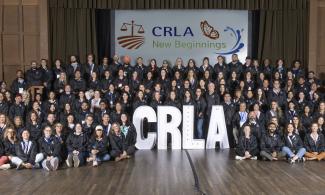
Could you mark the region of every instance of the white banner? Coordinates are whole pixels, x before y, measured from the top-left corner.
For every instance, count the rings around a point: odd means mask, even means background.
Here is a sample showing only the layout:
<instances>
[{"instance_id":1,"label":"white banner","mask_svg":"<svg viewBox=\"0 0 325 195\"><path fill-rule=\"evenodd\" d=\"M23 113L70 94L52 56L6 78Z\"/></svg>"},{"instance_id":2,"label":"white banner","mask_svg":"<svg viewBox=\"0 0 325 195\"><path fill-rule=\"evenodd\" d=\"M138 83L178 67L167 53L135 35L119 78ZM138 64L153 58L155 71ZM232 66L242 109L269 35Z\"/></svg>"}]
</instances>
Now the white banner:
<instances>
[{"instance_id":1,"label":"white banner","mask_svg":"<svg viewBox=\"0 0 325 195\"><path fill-rule=\"evenodd\" d=\"M185 64L191 58L195 59L197 66L201 65L204 57L209 57L212 65L216 63L216 56L221 55L226 57L228 62L231 58L231 54L237 53L241 61L244 61L248 51L247 45L248 41L248 11L226 10L138 10L136 11L126 10L115 11L115 32L114 36L115 46L115 53L122 56L129 55L134 62L137 57L142 56L147 65L150 59L155 58L160 67L164 59L168 60L173 66L177 57L181 57Z\"/></svg>"}]
</instances>

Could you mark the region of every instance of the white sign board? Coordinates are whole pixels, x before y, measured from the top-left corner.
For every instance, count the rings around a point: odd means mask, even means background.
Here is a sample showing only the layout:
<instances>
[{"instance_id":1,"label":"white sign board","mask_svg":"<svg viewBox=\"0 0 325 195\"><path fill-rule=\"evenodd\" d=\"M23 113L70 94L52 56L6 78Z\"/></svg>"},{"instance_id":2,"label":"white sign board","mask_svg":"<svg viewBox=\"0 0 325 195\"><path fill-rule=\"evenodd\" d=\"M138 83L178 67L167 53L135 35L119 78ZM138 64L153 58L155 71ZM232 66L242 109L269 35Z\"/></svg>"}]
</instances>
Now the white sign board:
<instances>
[{"instance_id":1,"label":"white sign board","mask_svg":"<svg viewBox=\"0 0 325 195\"><path fill-rule=\"evenodd\" d=\"M201 65L204 57L210 57L210 64L215 64L217 55L224 55L229 62L233 53L237 53L241 61L244 61L248 51L248 11L230 10L135 10L117 10L114 15L115 19L115 29L114 31L115 53L122 56L129 55L133 61L139 56L143 57L147 65L150 59L155 58L160 67L164 59L168 60L173 65L177 57L181 57L185 64L191 57L195 60L197 65Z\"/></svg>"}]
</instances>

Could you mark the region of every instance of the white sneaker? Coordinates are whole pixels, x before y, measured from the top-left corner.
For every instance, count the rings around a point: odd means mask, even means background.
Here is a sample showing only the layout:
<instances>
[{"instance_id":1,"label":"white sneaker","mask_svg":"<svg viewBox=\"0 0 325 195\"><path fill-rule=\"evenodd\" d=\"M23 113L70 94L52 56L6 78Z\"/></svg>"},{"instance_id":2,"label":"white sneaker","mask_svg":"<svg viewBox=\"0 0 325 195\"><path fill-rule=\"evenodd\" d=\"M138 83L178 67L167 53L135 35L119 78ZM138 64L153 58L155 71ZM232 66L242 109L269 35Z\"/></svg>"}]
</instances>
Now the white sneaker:
<instances>
[{"instance_id":1,"label":"white sneaker","mask_svg":"<svg viewBox=\"0 0 325 195\"><path fill-rule=\"evenodd\" d=\"M10 164L4 164L0 166L0 169L3 170L7 170L11 168Z\"/></svg>"},{"instance_id":2,"label":"white sneaker","mask_svg":"<svg viewBox=\"0 0 325 195\"><path fill-rule=\"evenodd\" d=\"M97 160L94 160L93 163L93 167L97 167L98 165L98 164Z\"/></svg>"},{"instance_id":3,"label":"white sneaker","mask_svg":"<svg viewBox=\"0 0 325 195\"><path fill-rule=\"evenodd\" d=\"M235 157L236 160L243 160L245 158L237 155Z\"/></svg>"},{"instance_id":4,"label":"white sneaker","mask_svg":"<svg viewBox=\"0 0 325 195\"><path fill-rule=\"evenodd\" d=\"M254 156L249 159L253 160L257 160L257 156Z\"/></svg>"}]
</instances>

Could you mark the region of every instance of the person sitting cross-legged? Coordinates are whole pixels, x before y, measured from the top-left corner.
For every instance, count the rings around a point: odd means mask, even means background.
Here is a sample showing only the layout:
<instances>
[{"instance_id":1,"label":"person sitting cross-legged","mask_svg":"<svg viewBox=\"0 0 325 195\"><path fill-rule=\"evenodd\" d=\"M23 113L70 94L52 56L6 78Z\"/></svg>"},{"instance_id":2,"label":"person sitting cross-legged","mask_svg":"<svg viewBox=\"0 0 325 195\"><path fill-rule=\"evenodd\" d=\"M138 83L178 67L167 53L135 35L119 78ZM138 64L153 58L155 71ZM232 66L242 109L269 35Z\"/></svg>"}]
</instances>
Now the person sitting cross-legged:
<instances>
[{"instance_id":1,"label":"person sitting cross-legged","mask_svg":"<svg viewBox=\"0 0 325 195\"><path fill-rule=\"evenodd\" d=\"M43 159L44 157L42 153L37 154L37 146L36 142L30 140L30 134L28 130L24 129L22 132L22 140L15 145L15 150L16 156L15 156L11 158L11 162L17 166L17 170L24 168L30 169L35 168L40 168L40 164L39 164Z\"/></svg>"},{"instance_id":2,"label":"person sitting cross-legged","mask_svg":"<svg viewBox=\"0 0 325 195\"><path fill-rule=\"evenodd\" d=\"M90 156L87 160L88 162L93 161L93 166L96 167L98 166L98 162L101 162L110 160L110 156L108 150L109 142L107 137L104 133L103 128L101 125L97 125L95 129L94 136L90 139L89 144L89 150Z\"/></svg>"},{"instance_id":3,"label":"person sitting cross-legged","mask_svg":"<svg viewBox=\"0 0 325 195\"><path fill-rule=\"evenodd\" d=\"M290 123L287 125L285 137L285 146L283 146L282 150L286 155L288 158L288 162L292 164L296 162L297 159L298 161L299 162L304 162L304 157L303 157L306 151L307 150L303 147L303 143L300 137L300 136L293 132L294 131L294 127L292 123Z\"/></svg>"},{"instance_id":4,"label":"person sitting cross-legged","mask_svg":"<svg viewBox=\"0 0 325 195\"><path fill-rule=\"evenodd\" d=\"M324 136L322 133L318 133L318 124L316 123L312 123L311 128L311 133L307 134L305 137L305 141L304 141L306 149L306 151L305 156L307 160L317 160L319 161L325 159L325 145Z\"/></svg>"},{"instance_id":5,"label":"person sitting cross-legged","mask_svg":"<svg viewBox=\"0 0 325 195\"><path fill-rule=\"evenodd\" d=\"M264 135L262 137L261 142L261 146L260 144L261 149L260 156L261 156L263 160L271 160L269 161L277 160L281 158L285 157L285 155L281 150L283 146L283 143L280 136L276 132L276 124L275 124L271 122L268 125L268 132Z\"/></svg>"},{"instance_id":6,"label":"person sitting cross-legged","mask_svg":"<svg viewBox=\"0 0 325 195\"><path fill-rule=\"evenodd\" d=\"M244 134L239 138L238 143L238 147L236 150L236 154L237 154L235 158L237 160L244 160L248 159L257 160L258 148L257 138L253 135L251 133L251 129L249 125L245 125L243 128Z\"/></svg>"}]
</instances>

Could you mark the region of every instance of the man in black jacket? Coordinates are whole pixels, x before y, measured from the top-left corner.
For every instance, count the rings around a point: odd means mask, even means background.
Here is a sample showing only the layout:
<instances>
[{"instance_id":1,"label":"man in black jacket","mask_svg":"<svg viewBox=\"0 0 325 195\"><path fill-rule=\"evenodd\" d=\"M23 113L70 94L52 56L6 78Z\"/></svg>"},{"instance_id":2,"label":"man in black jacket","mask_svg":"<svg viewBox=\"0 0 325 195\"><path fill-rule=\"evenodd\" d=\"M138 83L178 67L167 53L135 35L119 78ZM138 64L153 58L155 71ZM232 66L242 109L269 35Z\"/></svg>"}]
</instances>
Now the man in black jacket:
<instances>
[{"instance_id":1,"label":"man in black jacket","mask_svg":"<svg viewBox=\"0 0 325 195\"><path fill-rule=\"evenodd\" d=\"M22 141L18 142L15 146L15 148L16 156L12 157L11 162L17 166L17 170L24 168L30 169L33 168L40 168L39 162L40 163L43 159L44 157L42 153L38 154L37 153L37 146L36 142L30 140L30 135L29 131L26 129L22 131Z\"/></svg>"},{"instance_id":2,"label":"man in black jacket","mask_svg":"<svg viewBox=\"0 0 325 195\"><path fill-rule=\"evenodd\" d=\"M270 105L272 101L276 101L281 108L285 108L284 107L286 103L286 95L284 91L280 89L280 81L278 80L274 80L273 83L273 89L268 92L268 101Z\"/></svg>"},{"instance_id":3,"label":"man in black jacket","mask_svg":"<svg viewBox=\"0 0 325 195\"><path fill-rule=\"evenodd\" d=\"M280 158L285 157L285 154L281 152L282 146L283 148L283 143L281 137L276 132L276 124L275 124L271 122L268 125L268 133L264 135L263 136L261 140L261 145L260 143L261 150L260 154L263 160L271 160L269 161L277 160Z\"/></svg>"},{"instance_id":4,"label":"man in black jacket","mask_svg":"<svg viewBox=\"0 0 325 195\"><path fill-rule=\"evenodd\" d=\"M15 96L17 93L21 93L20 94L25 90L27 89L27 84L25 80L24 79L23 71L21 70L17 70L16 73L16 77L17 77L12 83L11 87L11 91Z\"/></svg>"},{"instance_id":5,"label":"man in black jacket","mask_svg":"<svg viewBox=\"0 0 325 195\"><path fill-rule=\"evenodd\" d=\"M216 91L215 90L215 84L211 82L208 85L208 92L206 94L207 109L206 116L207 114L207 119L210 120L211 112L213 104L214 105L219 105L220 103L220 98Z\"/></svg>"},{"instance_id":6,"label":"man in black jacket","mask_svg":"<svg viewBox=\"0 0 325 195\"><path fill-rule=\"evenodd\" d=\"M224 112L226 124L228 137L230 148L234 148L235 144L233 132L232 120L233 116L235 113L236 109L235 105L231 102L231 97L229 93L225 93L224 96L224 101L222 104Z\"/></svg>"},{"instance_id":7,"label":"man in black jacket","mask_svg":"<svg viewBox=\"0 0 325 195\"><path fill-rule=\"evenodd\" d=\"M43 131L44 135L44 136L40 138L38 142L39 144L40 154L44 155L44 159L42 163L42 167L46 170L48 171L53 170L53 171L57 170L59 163L62 159L60 155L61 149L61 144L59 140L54 138L56 136L52 135L52 129L50 126L46 126Z\"/></svg>"},{"instance_id":8,"label":"man in black jacket","mask_svg":"<svg viewBox=\"0 0 325 195\"><path fill-rule=\"evenodd\" d=\"M86 89L86 81L81 77L81 73L78 69L76 72L75 70L75 75L74 79L71 80L70 83L72 89L74 93L81 91L85 91Z\"/></svg>"},{"instance_id":9,"label":"man in black jacket","mask_svg":"<svg viewBox=\"0 0 325 195\"><path fill-rule=\"evenodd\" d=\"M43 78L44 78L42 69L41 69L37 63L38 62L33 61L31 64L31 69L27 70L26 74L26 78L28 87L35 86L42 86L43 84Z\"/></svg>"},{"instance_id":10,"label":"man in black jacket","mask_svg":"<svg viewBox=\"0 0 325 195\"><path fill-rule=\"evenodd\" d=\"M19 116L23 118L25 118L25 107L22 103L22 96L19 94L17 94L15 98L15 103L10 106L9 113L9 117L12 121L14 118L14 117Z\"/></svg>"}]
</instances>

